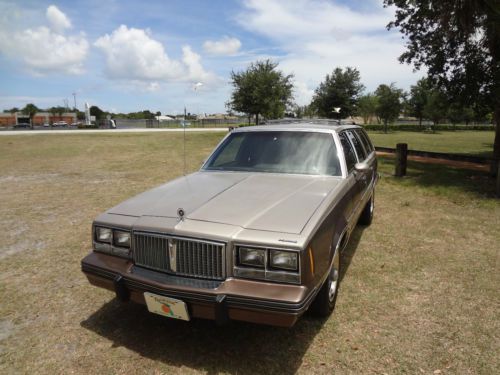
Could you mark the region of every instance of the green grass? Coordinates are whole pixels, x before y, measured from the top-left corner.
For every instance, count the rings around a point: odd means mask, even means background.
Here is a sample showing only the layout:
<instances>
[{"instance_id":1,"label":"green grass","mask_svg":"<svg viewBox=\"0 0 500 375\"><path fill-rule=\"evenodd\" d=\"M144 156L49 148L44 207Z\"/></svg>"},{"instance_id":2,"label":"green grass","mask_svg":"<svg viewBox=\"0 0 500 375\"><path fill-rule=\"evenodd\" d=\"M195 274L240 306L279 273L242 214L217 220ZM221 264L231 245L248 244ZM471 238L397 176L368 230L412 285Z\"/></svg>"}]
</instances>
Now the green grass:
<instances>
[{"instance_id":1,"label":"green grass","mask_svg":"<svg viewBox=\"0 0 500 375\"><path fill-rule=\"evenodd\" d=\"M498 267L500 203L491 197L492 182L483 172L451 169L443 166L409 163L408 178L392 178L392 160L380 158L381 179L377 188L375 219L370 227L356 229L342 259L342 281L336 311L326 321L305 316L291 330L235 322L227 327L217 327L213 322L197 320L187 323L149 314L144 306L118 303L110 292L90 286L80 270L80 260L90 249L90 226L94 216L131 196L182 174L182 134L150 134L108 134L13 136L0 136L0 227L0 373L10 374L25 373L50 374L68 373L137 374L231 374L354 373L358 374L407 373L493 374L500 372L498 349L500 326L498 318L500 274ZM190 134L187 143L187 171L195 171L223 134Z\"/></svg>"},{"instance_id":2,"label":"green grass","mask_svg":"<svg viewBox=\"0 0 500 375\"><path fill-rule=\"evenodd\" d=\"M493 148L494 136L494 132L490 131L450 131L448 132L427 133L419 132L392 132L385 134L381 132L369 132L370 137L376 146L395 148L397 143L408 143L409 149L415 150L441 152L463 154L491 157Z\"/></svg>"}]
</instances>

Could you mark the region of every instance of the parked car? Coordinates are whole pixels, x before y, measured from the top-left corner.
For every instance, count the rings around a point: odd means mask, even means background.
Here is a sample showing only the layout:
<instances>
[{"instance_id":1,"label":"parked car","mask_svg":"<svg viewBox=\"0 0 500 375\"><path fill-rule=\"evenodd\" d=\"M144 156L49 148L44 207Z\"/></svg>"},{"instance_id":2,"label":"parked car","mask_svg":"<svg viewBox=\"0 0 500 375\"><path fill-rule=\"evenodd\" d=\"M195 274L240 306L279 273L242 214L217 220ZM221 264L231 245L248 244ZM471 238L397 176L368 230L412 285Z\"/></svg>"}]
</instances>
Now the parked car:
<instances>
[{"instance_id":1,"label":"parked car","mask_svg":"<svg viewBox=\"0 0 500 375\"><path fill-rule=\"evenodd\" d=\"M57 121L52 124L53 127L66 127L68 126L67 122L63 121Z\"/></svg>"},{"instance_id":2,"label":"parked car","mask_svg":"<svg viewBox=\"0 0 500 375\"><path fill-rule=\"evenodd\" d=\"M364 130L356 125L335 125L314 123L278 124L238 128L229 133L215 149L199 171L164 184L130 199L108 210L96 218L92 226L92 252L82 260L82 269L91 284L114 291L120 300L146 304L150 312L177 319L206 318L222 323L230 319L290 327L309 309L325 317L334 309L339 286L342 253L356 224L370 225L373 216L375 187L378 177L375 150Z\"/></svg>"},{"instance_id":3,"label":"parked car","mask_svg":"<svg viewBox=\"0 0 500 375\"><path fill-rule=\"evenodd\" d=\"M82 122L74 122L69 125L72 127L78 127L82 125Z\"/></svg>"}]
</instances>

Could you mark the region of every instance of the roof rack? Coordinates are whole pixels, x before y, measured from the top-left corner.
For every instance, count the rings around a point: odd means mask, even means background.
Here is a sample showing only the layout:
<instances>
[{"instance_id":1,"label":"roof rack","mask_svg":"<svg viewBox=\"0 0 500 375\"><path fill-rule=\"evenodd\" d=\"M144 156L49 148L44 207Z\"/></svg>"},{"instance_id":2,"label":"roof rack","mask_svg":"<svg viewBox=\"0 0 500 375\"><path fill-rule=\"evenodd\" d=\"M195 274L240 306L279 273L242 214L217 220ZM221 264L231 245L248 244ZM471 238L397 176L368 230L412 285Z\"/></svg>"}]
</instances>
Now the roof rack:
<instances>
[{"instance_id":1,"label":"roof rack","mask_svg":"<svg viewBox=\"0 0 500 375\"><path fill-rule=\"evenodd\" d=\"M261 123L268 125L275 124L307 124L334 125L338 126L341 125L357 125L353 120L346 119L342 120L331 119L319 118L303 119L305 118L300 119L296 118L282 118L284 119L270 120L266 120Z\"/></svg>"}]
</instances>

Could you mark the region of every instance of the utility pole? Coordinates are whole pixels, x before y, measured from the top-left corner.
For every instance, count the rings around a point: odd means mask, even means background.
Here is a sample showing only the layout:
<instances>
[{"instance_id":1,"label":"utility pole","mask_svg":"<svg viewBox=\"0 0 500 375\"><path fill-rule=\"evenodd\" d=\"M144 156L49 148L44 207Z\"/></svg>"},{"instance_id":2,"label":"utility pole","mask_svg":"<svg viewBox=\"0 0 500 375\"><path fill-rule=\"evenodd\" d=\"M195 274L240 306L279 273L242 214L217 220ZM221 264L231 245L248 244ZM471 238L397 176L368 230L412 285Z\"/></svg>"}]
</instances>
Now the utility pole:
<instances>
[{"instance_id":1,"label":"utility pole","mask_svg":"<svg viewBox=\"0 0 500 375\"><path fill-rule=\"evenodd\" d=\"M74 109L76 110L77 109L76 98L76 93L72 93L72 94L74 98Z\"/></svg>"}]
</instances>

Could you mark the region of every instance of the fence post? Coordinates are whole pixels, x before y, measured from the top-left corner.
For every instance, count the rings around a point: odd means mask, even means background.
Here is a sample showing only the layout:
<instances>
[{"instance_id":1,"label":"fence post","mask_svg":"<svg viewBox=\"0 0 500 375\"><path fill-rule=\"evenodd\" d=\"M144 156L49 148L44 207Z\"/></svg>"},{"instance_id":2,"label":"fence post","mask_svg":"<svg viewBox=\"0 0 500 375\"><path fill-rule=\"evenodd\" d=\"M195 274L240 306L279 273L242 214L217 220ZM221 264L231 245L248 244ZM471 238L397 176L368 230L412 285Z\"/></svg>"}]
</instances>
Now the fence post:
<instances>
[{"instance_id":1,"label":"fence post","mask_svg":"<svg viewBox=\"0 0 500 375\"><path fill-rule=\"evenodd\" d=\"M398 177L402 177L406 175L407 164L407 160L408 146L406 143L398 143L396 146L396 155L395 176Z\"/></svg>"}]
</instances>

